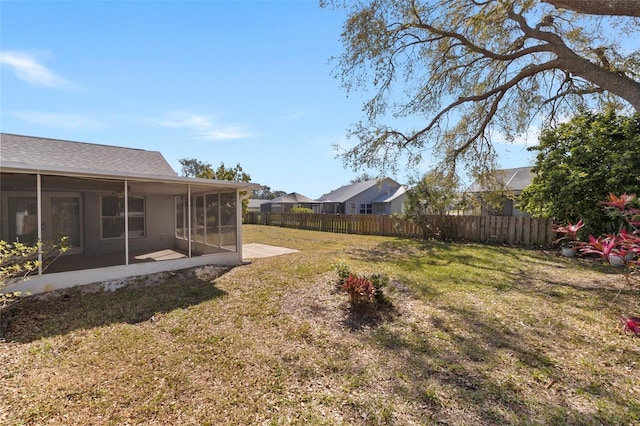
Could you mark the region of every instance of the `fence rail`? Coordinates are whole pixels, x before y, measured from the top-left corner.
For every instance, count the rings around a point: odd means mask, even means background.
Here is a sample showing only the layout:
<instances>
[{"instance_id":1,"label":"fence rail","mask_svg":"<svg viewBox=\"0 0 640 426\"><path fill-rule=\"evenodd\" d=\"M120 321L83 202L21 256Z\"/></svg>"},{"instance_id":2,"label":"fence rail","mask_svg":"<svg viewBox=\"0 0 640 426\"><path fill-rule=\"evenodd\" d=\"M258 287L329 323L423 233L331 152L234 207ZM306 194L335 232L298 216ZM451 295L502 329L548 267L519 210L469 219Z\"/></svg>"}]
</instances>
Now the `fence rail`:
<instances>
[{"instance_id":1,"label":"fence rail","mask_svg":"<svg viewBox=\"0 0 640 426\"><path fill-rule=\"evenodd\" d=\"M500 243L523 246L551 246L555 236L553 229L553 220L524 217L496 216L425 216L420 219L427 225L423 228L416 225L413 221L385 215L339 215L292 213L249 212L244 217L244 223L276 226L339 233L423 238L432 237L445 240ZM428 229L426 235L423 229Z\"/></svg>"}]
</instances>

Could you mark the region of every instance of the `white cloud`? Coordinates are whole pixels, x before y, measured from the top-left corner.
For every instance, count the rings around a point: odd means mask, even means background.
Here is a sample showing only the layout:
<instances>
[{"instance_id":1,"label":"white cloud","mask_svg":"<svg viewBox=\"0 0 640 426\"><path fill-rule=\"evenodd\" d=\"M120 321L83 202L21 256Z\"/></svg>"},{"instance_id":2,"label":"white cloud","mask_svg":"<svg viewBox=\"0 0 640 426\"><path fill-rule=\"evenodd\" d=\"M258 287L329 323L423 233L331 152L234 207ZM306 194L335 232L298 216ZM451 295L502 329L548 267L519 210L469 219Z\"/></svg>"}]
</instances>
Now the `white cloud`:
<instances>
[{"instance_id":1,"label":"white cloud","mask_svg":"<svg viewBox=\"0 0 640 426\"><path fill-rule=\"evenodd\" d=\"M219 125L211 118L206 116L181 113L172 113L167 119L156 121L156 124L163 126L177 128L184 128L193 130L198 138L208 140L233 140L251 137L252 135L249 131L240 126Z\"/></svg>"},{"instance_id":2,"label":"white cloud","mask_svg":"<svg viewBox=\"0 0 640 426\"><path fill-rule=\"evenodd\" d=\"M299 111L284 116L283 115L282 120L289 121L293 121L298 120L305 117L309 115L306 111Z\"/></svg>"},{"instance_id":3,"label":"white cloud","mask_svg":"<svg viewBox=\"0 0 640 426\"><path fill-rule=\"evenodd\" d=\"M15 111L10 113L10 115L28 122L39 125L57 128L68 129L94 129L104 127L103 123L99 121L82 115L67 113L54 113L34 111Z\"/></svg>"},{"instance_id":4,"label":"white cloud","mask_svg":"<svg viewBox=\"0 0 640 426\"><path fill-rule=\"evenodd\" d=\"M204 139L219 140L224 140L245 139L253 135L242 128L237 126L227 126L229 127L218 128L203 132L200 137Z\"/></svg>"},{"instance_id":5,"label":"white cloud","mask_svg":"<svg viewBox=\"0 0 640 426\"><path fill-rule=\"evenodd\" d=\"M13 70L17 77L34 86L53 88L71 87L71 83L51 71L41 64L31 55L25 52L11 51L2 51L0 54L0 65L7 67Z\"/></svg>"},{"instance_id":6,"label":"white cloud","mask_svg":"<svg viewBox=\"0 0 640 426\"><path fill-rule=\"evenodd\" d=\"M516 136L511 143L515 145L519 145L525 147L538 145L539 141L540 133L541 131L539 125L531 128L525 133L521 135Z\"/></svg>"},{"instance_id":7,"label":"white cloud","mask_svg":"<svg viewBox=\"0 0 640 426\"><path fill-rule=\"evenodd\" d=\"M524 133L508 137L505 133L498 131L491 134L490 137L494 145L517 146L526 148L527 147L538 145L542 127L538 122L530 125Z\"/></svg>"},{"instance_id":8,"label":"white cloud","mask_svg":"<svg viewBox=\"0 0 640 426\"><path fill-rule=\"evenodd\" d=\"M173 114L171 118L164 120L159 121L156 123L166 127L183 128L191 128L199 130L206 130L211 128L212 124L209 118L202 116L193 115Z\"/></svg>"}]
</instances>

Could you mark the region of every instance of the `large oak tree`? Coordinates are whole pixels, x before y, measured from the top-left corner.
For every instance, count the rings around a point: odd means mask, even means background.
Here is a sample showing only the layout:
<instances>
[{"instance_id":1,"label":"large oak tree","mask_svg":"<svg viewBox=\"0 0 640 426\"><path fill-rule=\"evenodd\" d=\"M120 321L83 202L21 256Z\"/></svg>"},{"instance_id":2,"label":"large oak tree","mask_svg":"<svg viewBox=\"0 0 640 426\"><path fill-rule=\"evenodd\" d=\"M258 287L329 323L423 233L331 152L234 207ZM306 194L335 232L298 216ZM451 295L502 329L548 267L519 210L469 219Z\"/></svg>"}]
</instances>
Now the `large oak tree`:
<instances>
[{"instance_id":1,"label":"large oak tree","mask_svg":"<svg viewBox=\"0 0 640 426\"><path fill-rule=\"evenodd\" d=\"M427 152L453 167L461 161L476 171L492 164L495 157L492 142L498 137L508 141L524 133L535 119L550 124L583 106L597 107L606 104L640 111L640 52L638 44L627 41L639 39L640 19L636 18L640 9L640 1L626 0L586 1L568 0L480 0L400 1L396 0L336 1L332 5L346 8L348 15L341 34L345 50L338 59L337 74L348 92L363 91L371 96L364 105L365 119L353 126L350 133L359 142L342 156L346 164L358 168L363 166L396 169L407 159L409 167L421 161Z\"/></svg>"}]
</instances>

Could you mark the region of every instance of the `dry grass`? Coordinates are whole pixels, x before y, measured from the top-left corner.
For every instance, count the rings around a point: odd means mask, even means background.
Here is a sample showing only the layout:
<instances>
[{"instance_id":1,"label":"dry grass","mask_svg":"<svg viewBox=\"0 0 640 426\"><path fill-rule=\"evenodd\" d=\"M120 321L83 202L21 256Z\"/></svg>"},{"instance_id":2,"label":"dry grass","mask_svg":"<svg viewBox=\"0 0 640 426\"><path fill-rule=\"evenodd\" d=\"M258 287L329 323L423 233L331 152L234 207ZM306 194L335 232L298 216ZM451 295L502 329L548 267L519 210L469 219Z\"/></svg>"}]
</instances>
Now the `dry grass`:
<instances>
[{"instance_id":1,"label":"dry grass","mask_svg":"<svg viewBox=\"0 0 640 426\"><path fill-rule=\"evenodd\" d=\"M475 245L427 243L378 237L350 236L247 225L244 240L300 249L299 253L259 260L207 280L178 274L152 286L141 280L138 285L110 293L81 294L78 289L48 300L29 299L22 301L5 342L0 344L0 423L6 424L417 424L640 424L640 340L623 335L616 319L620 313L640 313L640 294L622 288L619 274L585 261L563 259L551 253ZM393 314L363 318L350 314L345 295L335 291L333 263L340 259L360 273L386 273L392 280L387 292L395 308Z\"/></svg>"}]
</instances>

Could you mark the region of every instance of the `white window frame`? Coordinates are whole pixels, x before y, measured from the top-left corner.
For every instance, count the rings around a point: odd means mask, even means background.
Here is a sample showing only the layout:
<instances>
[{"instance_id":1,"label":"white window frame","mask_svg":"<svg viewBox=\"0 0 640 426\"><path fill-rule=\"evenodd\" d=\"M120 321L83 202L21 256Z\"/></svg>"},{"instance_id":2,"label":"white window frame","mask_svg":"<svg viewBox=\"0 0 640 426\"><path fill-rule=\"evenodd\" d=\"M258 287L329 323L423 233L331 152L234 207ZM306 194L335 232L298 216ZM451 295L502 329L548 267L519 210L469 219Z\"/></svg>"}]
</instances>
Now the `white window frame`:
<instances>
[{"instance_id":1,"label":"white window frame","mask_svg":"<svg viewBox=\"0 0 640 426\"><path fill-rule=\"evenodd\" d=\"M359 207L359 214L373 214L373 205L371 204L361 203Z\"/></svg>"},{"instance_id":2,"label":"white window frame","mask_svg":"<svg viewBox=\"0 0 640 426\"><path fill-rule=\"evenodd\" d=\"M142 199L142 214L132 214L135 213L141 213L139 212L132 212L130 209L128 213L128 218L137 218L142 217L143 221L142 231L142 235L132 235L132 232L138 232L138 230L132 230L129 224L129 238L146 238L146 198L143 196L128 196L129 200L136 199ZM104 218L124 218L124 210L122 216L103 216L103 202L105 198L118 198L117 196L109 195L102 195L100 198L100 236L101 240L120 240L124 239L124 232L122 235L114 237L104 237ZM129 206L131 206L131 202L129 202Z\"/></svg>"}]
</instances>

